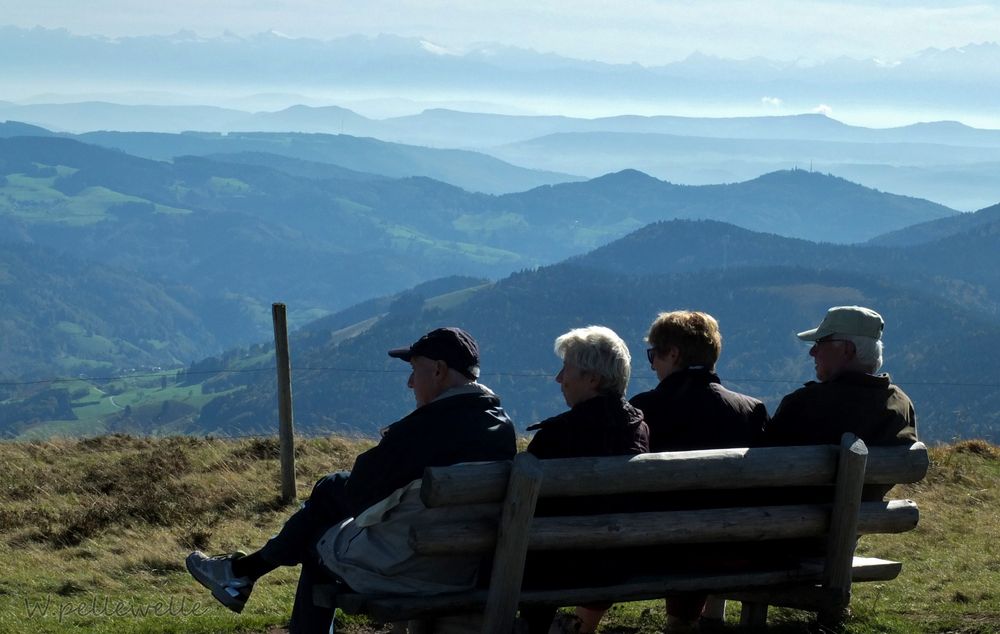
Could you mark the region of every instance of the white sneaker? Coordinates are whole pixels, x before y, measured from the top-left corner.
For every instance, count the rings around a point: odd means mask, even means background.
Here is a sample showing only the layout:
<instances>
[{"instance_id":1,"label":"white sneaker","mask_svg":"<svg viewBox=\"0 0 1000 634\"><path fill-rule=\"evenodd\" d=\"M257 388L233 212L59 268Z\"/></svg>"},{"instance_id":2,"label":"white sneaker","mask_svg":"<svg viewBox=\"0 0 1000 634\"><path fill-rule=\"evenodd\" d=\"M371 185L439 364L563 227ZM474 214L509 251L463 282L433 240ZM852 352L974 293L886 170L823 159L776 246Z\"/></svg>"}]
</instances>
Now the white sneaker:
<instances>
[{"instance_id":1,"label":"white sneaker","mask_svg":"<svg viewBox=\"0 0 1000 634\"><path fill-rule=\"evenodd\" d=\"M189 572L198 582L211 591L213 596L227 608L237 613L241 613L253 589L253 581L246 577L235 577L232 570L232 561L245 555L241 552L210 557L199 551L194 551L186 559L186 567Z\"/></svg>"}]
</instances>

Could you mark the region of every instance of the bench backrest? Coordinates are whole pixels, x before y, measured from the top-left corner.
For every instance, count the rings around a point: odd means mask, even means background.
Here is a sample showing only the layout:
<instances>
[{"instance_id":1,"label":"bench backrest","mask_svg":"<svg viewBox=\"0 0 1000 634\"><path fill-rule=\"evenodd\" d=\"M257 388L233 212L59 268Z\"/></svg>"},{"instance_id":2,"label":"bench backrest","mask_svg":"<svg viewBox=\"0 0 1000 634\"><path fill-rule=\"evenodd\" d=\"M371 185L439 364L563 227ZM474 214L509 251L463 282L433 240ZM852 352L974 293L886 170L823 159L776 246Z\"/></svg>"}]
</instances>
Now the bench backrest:
<instances>
[{"instance_id":1,"label":"bench backrest","mask_svg":"<svg viewBox=\"0 0 1000 634\"><path fill-rule=\"evenodd\" d=\"M517 605L526 552L530 550L605 548L662 544L728 542L827 536L827 553L822 582L834 598L846 604L849 596L852 557L857 534L903 532L915 527L920 516L913 501L861 502L864 485L888 485L917 482L925 476L929 462L924 444L868 448L858 439L846 433L840 446L773 447L654 453L637 456L538 460L528 454L519 454L514 461L427 468L420 493L428 511L411 529L411 546L421 554L495 553L486 614L487 631L509 631ZM583 517L532 517L538 498L822 486L834 486L833 502L674 511L600 514ZM435 521L435 508L448 507L449 522Z\"/></svg>"}]
</instances>

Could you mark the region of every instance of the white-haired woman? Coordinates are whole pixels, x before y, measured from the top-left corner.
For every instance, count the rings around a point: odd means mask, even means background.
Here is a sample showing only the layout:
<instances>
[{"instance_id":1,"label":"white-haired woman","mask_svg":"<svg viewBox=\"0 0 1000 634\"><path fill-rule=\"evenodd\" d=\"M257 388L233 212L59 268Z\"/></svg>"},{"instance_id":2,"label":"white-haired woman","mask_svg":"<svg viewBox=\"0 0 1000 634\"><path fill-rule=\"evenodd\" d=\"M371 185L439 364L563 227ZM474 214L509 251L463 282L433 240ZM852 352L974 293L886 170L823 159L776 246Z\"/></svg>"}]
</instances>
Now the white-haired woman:
<instances>
[{"instance_id":1,"label":"white-haired woman","mask_svg":"<svg viewBox=\"0 0 1000 634\"><path fill-rule=\"evenodd\" d=\"M537 431L526 450L540 458L553 458L636 454L648 451L648 432L640 411L629 405L624 398L630 375L631 356L625 343L612 329L602 326L590 326L571 330L555 339L555 351L564 363L555 378L570 410L528 427L528 431Z\"/></svg>"},{"instance_id":2,"label":"white-haired woman","mask_svg":"<svg viewBox=\"0 0 1000 634\"><path fill-rule=\"evenodd\" d=\"M526 428L536 432L526 450L539 458L562 458L592 456L633 455L649 451L649 433L640 411L629 404L624 397L630 375L631 357L627 345L613 330L603 326L590 326L572 330L558 337L554 347L563 364L555 379L560 386L569 410ZM608 566L598 553L568 553L551 557L529 557L525 574L526 584L560 583L562 576L578 581L590 576L597 579L608 572ZM530 634L547 632L555 612L554 606L521 610ZM540 516L574 514L574 509L593 509L602 500L578 500L567 505L546 505L543 499L536 512ZM593 605L579 608L576 615L581 618L580 633L593 632L601 614L611 605Z\"/></svg>"}]
</instances>

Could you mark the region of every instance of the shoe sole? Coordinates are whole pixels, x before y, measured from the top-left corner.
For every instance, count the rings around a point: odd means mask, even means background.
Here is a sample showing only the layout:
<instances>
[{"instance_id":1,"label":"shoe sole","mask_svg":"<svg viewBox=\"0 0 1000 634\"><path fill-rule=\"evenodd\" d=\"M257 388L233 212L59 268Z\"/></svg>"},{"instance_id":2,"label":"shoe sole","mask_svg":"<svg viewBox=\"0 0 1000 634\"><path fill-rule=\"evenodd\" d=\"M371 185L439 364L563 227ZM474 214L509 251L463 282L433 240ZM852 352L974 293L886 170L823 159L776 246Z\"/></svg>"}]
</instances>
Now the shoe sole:
<instances>
[{"instance_id":1,"label":"shoe sole","mask_svg":"<svg viewBox=\"0 0 1000 634\"><path fill-rule=\"evenodd\" d=\"M192 565L190 554L185 561L185 566L191 576L203 586L211 591L213 597L228 609L238 614L242 612L245 606L246 600L241 600L230 595L225 589L202 577L199 570Z\"/></svg>"}]
</instances>

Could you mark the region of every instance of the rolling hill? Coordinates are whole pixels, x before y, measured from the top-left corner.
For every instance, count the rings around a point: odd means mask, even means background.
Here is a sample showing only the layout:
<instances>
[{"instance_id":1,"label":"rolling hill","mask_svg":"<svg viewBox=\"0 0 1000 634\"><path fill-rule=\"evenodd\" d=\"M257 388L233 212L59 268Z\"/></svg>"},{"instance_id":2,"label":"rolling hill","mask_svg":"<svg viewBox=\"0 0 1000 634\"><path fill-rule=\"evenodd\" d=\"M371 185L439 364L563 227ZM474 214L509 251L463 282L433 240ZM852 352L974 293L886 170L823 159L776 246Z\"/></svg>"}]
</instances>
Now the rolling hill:
<instances>
[{"instance_id":1,"label":"rolling hill","mask_svg":"<svg viewBox=\"0 0 1000 634\"><path fill-rule=\"evenodd\" d=\"M240 320L224 318L238 310L238 304L212 306L218 320L212 324L206 318L207 301L189 288L167 285L143 278L134 272L84 261L35 245L7 242L0 251L0 301L6 309L2 320L3 344L0 348L0 380L32 379L57 373L64 376L109 374L120 369L185 364L211 350L219 350L250 335L247 331L233 332L240 327Z\"/></svg>"},{"instance_id":2,"label":"rolling hill","mask_svg":"<svg viewBox=\"0 0 1000 634\"><path fill-rule=\"evenodd\" d=\"M439 149L385 142L378 139L346 135L254 132L164 134L136 132L89 132L75 137L84 142L116 149L138 156L160 160L168 160L181 155L199 155L245 153L265 153L309 161L333 164L356 171L367 172L395 178L419 176L435 179L467 190L488 193L504 193L520 191L546 184L577 180L575 176L528 169L509 164L491 156L466 150Z\"/></svg>"}]
</instances>

